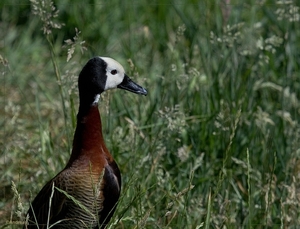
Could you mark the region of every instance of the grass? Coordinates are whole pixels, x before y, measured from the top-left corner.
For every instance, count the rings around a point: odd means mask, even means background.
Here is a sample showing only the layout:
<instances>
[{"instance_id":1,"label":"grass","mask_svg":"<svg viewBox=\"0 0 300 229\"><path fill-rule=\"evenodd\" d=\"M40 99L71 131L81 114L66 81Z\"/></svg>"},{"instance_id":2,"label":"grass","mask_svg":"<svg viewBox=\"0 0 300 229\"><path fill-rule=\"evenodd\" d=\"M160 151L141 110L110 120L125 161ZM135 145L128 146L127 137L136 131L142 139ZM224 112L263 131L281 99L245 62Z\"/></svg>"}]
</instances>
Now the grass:
<instances>
[{"instance_id":1,"label":"grass","mask_svg":"<svg viewBox=\"0 0 300 229\"><path fill-rule=\"evenodd\" d=\"M33 1L22 4L18 1L5 1L0 2L1 21L0 26L0 69L1 73L0 100L3 108L0 112L1 137L0 170L0 228L19 228L30 201L48 180L62 169L69 158L78 104L77 79L79 72L88 59L94 55L109 56L121 62L130 76L137 82L147 88L149 95L145 98L122 91L110 91L103 94L100 107L106 143L121 169L123 184L120 202L111 222L111 228L297 228L300 223L299 207L300 129L299 111L300 105L299 55L300 45L299 4L294 1L226 1L183 1L150 2L143 0L136 2L116 1L84 4L79 1L61 0L53 4L59 11L51 10L51 4L45 4L48 16L33 10L36 3L37 9L41 8L40 2Z\"/></svg>"}]
</instances>

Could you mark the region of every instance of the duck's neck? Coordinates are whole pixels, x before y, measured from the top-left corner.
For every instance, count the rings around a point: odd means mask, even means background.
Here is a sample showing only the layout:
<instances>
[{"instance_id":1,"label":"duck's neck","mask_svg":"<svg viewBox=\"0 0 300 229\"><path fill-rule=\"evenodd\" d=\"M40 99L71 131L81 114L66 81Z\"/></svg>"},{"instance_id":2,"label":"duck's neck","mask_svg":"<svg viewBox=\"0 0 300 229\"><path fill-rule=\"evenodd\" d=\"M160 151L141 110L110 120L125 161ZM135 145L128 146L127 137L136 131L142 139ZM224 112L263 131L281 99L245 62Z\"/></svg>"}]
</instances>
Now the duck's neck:
<instances>
[{"instance_id":1,"label":"duck's neck","mask_svg":"<svg viewBox=\"0 0 300 229\"><path fill-rule=\"evenodd\" d=\"M77 117L77 124L74 136L73 143L73 147L70 159L67 165L67 167L72 165L73 162L79 159L81 160L96 161L101 157L109 153L105 145L102 133L101 117L98 108L98 103L96 102L89 105L90 106L82 105L86 103L80 103L79 111Z\"/></svg>"}]
</instances>

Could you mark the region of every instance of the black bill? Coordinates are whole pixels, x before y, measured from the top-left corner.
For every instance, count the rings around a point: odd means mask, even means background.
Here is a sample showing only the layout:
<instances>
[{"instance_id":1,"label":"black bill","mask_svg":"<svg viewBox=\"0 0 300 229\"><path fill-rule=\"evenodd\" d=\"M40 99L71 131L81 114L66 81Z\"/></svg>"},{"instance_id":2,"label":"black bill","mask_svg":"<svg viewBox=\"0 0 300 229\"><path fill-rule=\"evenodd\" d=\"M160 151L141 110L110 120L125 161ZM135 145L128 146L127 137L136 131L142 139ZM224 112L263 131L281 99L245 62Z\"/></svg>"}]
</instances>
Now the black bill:
<instances>
[{"instance_id":1,"label":"black bill","mask_svg":"<svg viewBox=\"0 0 300 229\"><path fill-rule=\"evenodd\" d=\"M125 74L124 78L122 82L117 87L122 89L127 90L134 93L143 95L147 95L147 90L139 85L133 81Z\"/></svg>"}]
</instances>

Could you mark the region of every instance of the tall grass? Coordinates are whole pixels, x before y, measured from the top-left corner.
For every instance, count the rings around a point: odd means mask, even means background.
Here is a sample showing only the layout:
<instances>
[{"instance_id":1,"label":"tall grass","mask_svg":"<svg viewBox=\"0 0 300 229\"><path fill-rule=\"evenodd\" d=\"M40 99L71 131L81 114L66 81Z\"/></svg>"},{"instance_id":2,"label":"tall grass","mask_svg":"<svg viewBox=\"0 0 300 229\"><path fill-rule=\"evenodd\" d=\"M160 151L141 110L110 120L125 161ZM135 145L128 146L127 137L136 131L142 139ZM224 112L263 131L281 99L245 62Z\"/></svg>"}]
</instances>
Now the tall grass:
<instances>
[{"instance_id":1,"label":"tall grass","mask_svg":"<svg viewBox=\"0 0 300 229\"><path fill-rule=\"evenodd\" d=\"M81 68L90 57L97 55L113 57L122 63L128 74L147 89L150 94L146 97L138 97L124 91L110 91L102 95L100 107L106 143L118 164L122 174L123 184L120 202L111 222L110 228L297 228L300 223L299 210L300 133L299 114L300 107L299 52L300 48L299 5L296 1L192 1L179 1L150 2L143 0L137 2L115 1L83 3L79 1L44 1L46 17L38 13L42 3L38 0L20 4L18 0L0 3L1 20L0 27L1 105L0 125L2 129L0 138L1 154L0 224L4 228L19 228L30 201L47 181L63 168L70 155L70 149L78 104L77 77Z\"/></svg>"}]
</instances>

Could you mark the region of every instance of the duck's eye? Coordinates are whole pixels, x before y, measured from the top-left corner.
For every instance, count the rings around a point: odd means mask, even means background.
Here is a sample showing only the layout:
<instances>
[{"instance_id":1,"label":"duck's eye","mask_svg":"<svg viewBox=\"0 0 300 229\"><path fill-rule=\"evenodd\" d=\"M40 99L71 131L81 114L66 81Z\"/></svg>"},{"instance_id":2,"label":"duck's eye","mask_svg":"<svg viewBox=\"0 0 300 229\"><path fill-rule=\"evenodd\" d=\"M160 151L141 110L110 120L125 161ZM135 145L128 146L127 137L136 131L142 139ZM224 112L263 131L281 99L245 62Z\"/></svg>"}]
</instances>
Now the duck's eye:
<instances>
[{"instance_id":1,"label":"duck's eye","mask_svg":"<svg viewBox=\"0 0 300 229\"><path fill-rule=\"evenodd\" d=\"M117 70L115 69L113 70L111 70L111 74L113 75L117 74Z\"/></svg>"}]
</instances>

